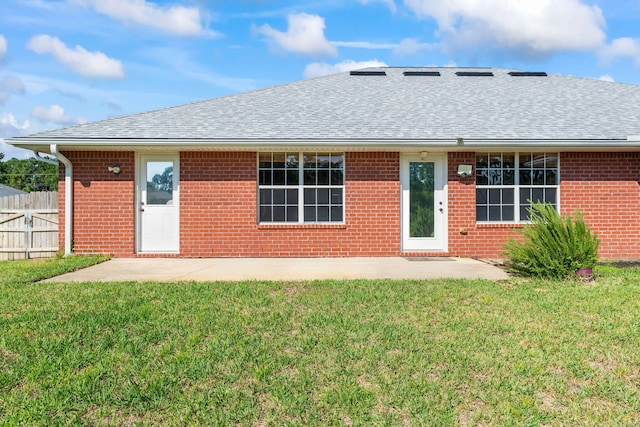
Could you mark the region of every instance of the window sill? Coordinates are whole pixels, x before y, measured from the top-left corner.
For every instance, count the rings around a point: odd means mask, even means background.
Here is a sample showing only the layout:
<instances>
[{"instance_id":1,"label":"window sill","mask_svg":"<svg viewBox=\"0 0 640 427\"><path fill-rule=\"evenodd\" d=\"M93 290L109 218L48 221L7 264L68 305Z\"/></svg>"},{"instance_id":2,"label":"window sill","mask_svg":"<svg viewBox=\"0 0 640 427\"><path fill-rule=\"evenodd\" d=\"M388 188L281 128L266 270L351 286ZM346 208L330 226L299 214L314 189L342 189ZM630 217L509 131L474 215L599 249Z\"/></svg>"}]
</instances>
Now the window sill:
<instances>
[{"instance_id":1,"label":"window sill","mask_svg":"<svg viewBox=\"0 0 640 427\"><path fill-rule=\"evenodd\" d=\"M303 223L287 224L283 223L269 224L262 223L258 225L258 229L346 229L347 225L344 223L324 223L302 224Z\"/></svg>"},{"instance_id":2,"label":"window sill","mask_svg":"<svg viewBox=\"0 0 640 427\"><path fill-rule=\"evenodd\" d=\"M486 229L507 228L522 228L526 224L524 223L476 223L476 228L481 229Z\"/></svg>"}]
</instances>

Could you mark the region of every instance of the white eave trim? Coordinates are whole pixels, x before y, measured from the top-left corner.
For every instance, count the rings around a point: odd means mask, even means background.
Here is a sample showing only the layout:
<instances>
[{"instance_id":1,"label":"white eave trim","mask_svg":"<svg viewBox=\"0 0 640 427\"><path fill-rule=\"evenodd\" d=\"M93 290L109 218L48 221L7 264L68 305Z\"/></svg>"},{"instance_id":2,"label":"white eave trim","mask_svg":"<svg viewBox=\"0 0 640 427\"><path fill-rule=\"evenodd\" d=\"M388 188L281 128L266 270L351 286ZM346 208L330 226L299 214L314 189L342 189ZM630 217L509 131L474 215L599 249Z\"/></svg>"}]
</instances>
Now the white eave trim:
<instances>
[{"instance_id":1,"label":"white eave trim","mask_svg":"<svg viewBox=\"0 0 640 427\"><path fill-rule=\"evenodd\" d=\"M208 139L159 139L155 138L145 139L51 139L22 137L7 141L14 146L27 149L42 148L54 143L62 150L88 150L92 151L111 150L115 151L155 149L159 148L185 151L194 150L229 151L252 151L295 148L309 148L341 150L355 149L360 150L368 149L376 151L413 151L417 149L439 151L471 151L479 149L564 149L574 151L600 151L604 150L631 151L640 150L640 135L619 139L566 140L506 139L447 139L428 140L384 139L375 140L357 139L240 139L230 140Z\"/></svg>"}]
</instances>

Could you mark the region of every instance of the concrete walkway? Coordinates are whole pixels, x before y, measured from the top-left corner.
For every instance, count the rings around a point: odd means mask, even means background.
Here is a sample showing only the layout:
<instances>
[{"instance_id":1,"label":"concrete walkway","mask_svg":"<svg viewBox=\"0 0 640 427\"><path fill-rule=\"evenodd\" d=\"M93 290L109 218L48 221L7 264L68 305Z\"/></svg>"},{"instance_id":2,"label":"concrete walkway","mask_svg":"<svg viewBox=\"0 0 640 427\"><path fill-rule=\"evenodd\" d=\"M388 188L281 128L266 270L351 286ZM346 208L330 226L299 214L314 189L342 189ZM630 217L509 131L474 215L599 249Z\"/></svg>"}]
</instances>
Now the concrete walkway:
<instances>
[{"instance_id":1,"label":"concrete walkway","mask_svg":"<svg viewBox=\"0 0 640 427\"><path fill-rule=\"evenodd\" d=\"M162 281L227 281L250 280L281 280L285 281L300 280L335 279L390 279L477 278L495 280L507 279L508 275L501 269L480 261L464 258L417 258L386 257L382 258L201 258L194 259L184 258L116 258L94 266L46 280L47 282Z\"/></svg>"}]
</instances>

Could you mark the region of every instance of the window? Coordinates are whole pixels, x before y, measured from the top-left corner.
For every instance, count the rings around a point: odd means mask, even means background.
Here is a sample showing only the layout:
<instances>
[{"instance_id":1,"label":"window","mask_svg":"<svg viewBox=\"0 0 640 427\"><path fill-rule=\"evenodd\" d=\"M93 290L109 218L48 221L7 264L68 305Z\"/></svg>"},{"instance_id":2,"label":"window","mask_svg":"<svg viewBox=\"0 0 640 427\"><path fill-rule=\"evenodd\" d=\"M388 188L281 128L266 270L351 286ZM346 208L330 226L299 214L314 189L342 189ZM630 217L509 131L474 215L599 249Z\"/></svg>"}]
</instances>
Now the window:
<instances>
[{"instance_id":1,"label":"window","mask_svg":"<svg viewBox=\"0 0 640 427\"><path fill-rule=\"evenodd\" d=\"M481 222L515 222L526 221L530 219L527 209L530 205L529 200L536 202L546 202L557 208L558 202L559 170L558 153L476 153L476 221Z\"/></svg>"},{"instance_id":2,"label":"window","mask_svg":"<svg viewBox=\"0 0 640 427\"><path fill-rule=\"evenodd\" d=\"M259 223L319 223L344 222L344 155L340 153L283 153L259 153L258 164L258 183Z\"/></svg>"}]
</instances>

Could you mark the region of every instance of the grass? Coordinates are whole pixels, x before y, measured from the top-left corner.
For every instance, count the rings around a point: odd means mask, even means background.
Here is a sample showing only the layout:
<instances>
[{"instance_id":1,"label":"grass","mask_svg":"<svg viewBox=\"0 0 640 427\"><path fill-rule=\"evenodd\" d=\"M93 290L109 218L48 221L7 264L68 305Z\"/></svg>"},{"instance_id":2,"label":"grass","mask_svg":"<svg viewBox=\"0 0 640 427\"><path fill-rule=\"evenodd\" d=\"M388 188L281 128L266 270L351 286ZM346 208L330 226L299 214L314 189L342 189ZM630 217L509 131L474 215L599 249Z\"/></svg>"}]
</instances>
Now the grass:
<instances>
[{"instance_id":1,"label":"grass","mask_svg":"<svg viewBox=\"0 0 640 427\"><path fill-rule=\"evenodd\" d=\"M501 282L458 280L199 283L127 283L25 284L6 274L13 269L0 262L0 425L205 426L355 425L409 426L428 425L640 425L640 268L597 267L595 283L513 279ZM43 277L45 267L38 273L28 277Z\"/></svg>"}]
</instances>

